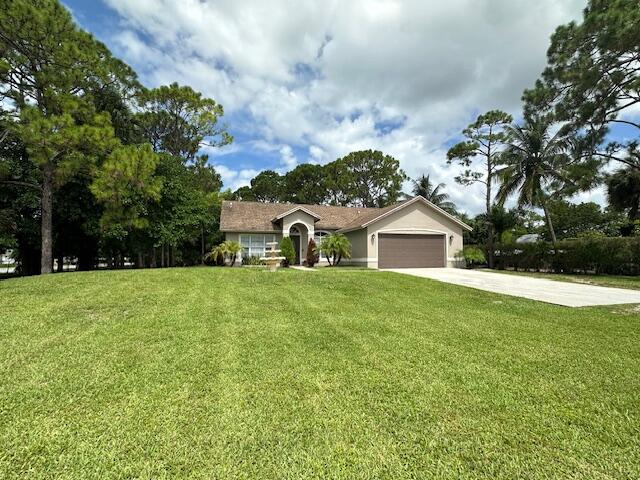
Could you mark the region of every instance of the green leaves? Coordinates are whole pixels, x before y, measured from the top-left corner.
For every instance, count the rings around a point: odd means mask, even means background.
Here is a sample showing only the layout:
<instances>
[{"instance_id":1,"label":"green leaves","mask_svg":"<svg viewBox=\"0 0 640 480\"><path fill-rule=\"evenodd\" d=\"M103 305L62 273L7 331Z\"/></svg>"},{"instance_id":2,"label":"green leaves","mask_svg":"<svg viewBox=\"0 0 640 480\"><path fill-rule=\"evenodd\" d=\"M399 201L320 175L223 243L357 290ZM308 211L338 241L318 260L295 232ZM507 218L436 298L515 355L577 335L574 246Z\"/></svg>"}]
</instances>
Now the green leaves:
<instances>
[{"instance_id":1,"label":"green leaves","mask_svg":"<svg viewBox=\"0 0 640 480\"><path fill-rule=\"evenodd\" d=\"M266 170L257 175L251 182L251 187L241 187L234 193L234 197L247 201L277 202L281 201L312 204L353 205L367 207L382 207L396 202L400 197L402 184L407 178L396 159L379 151L366 150L351 153L323 166L311 164L301 164L283 176L274 171Z\"/></svg>"},{"instance_id":2,"label":"green leaves","mask_svg":"<svg viewBox=\"0 0 640 480\"><path fill-rule=\"evenodd\" d=\"M351 258L351 243L345 235L340 233L333 233L324 237L323 236L319 249L327 258L330 264L335 266L339 264L342 258Z\"/></svg>"},{"instance_id":3,"label":"green leaves","mask_svg":"<svg viewBox=\"0 0 640 480\"><path fill-rule=\"evenodd\" d=\"M342 184L350 204L365 207L381 207L395 203L400 197L403 182L408 178L400 168L399 161L392 157L376 150L365 150L351 153L335 162L342 163L344 176Z\"/></svg>"},{"instance_id":4,"label":"green leaves","mask_svg":"<svg viewBox=\"0 0 640 480\"><path fill-rule=\"evenodd\" d=\"M281 256L285 257L285 267L290 265L295 264L296 256L294 245L292 240L288 235L282 238L280 245L280 252Z\"/></svg>"},{"instance_id":5,"label":"green leaves","mask_svg":"<svg viewBox=\"0 0 640 480\"><path fill-rule=\"evenodd\" d=\"M155 151L160 151L189 160L193 159L203 144L214 147L224 146L232 142L233 138L226 130L226 126L219 125L219 118L224 115L223 107L212 99L204 98L202 94L187 86L181 86L174 83L170 85L143 91L138 95L138 101L142 110L137 116L137 121L144 135L151 143Z\"/></svg>"},{"instance_id":6,"label":"green leaves","mask_svg":"<svg viewBox=\"0 0 640 480\"><path fill-rule=\"evenodd\" d=\"M468 138L460 142L449 149L447 153L447 164L456 163L466 169L461 174L455 177L455 181L462 185L470 185L476 183L484 183L487 188L487 206L488 212L492 201L491 194L491 187L493 172L500 162L500 152L508 139L507 128L513 120L510 115L499 110L493 110L479 116L473 123L463 130L463 135Z\"/></svg>"},{"instance_id":7,"label":"green leaves","mask_svg":"<svg viewBox=\"0 0 640 480\"><path fill-rule=\"evenodd\" d=\"M640 9L637 0L591 0L584 12L582 24L572 23L559 27L552 37L548 53L548 64L540 80L536 82L535 87L524 92L525 114L527 118L541 117L565 123L577 137L582 137L582 156L595 155L607 160L616 160L640 169L640 156L635 147L640 130L640 124L624 114L633 110L640 102L640 72L637 67L640 57ZM608 128L617 123L623 124L633 132L628 140L619 144L614 148L605 144Z\"/></svg>"},{"instance_id":8,"label":"green leaves","mask_svg":"<svg viewBox=\"0 0 640 480\"><path fill-rule=\"evenodd\" d=\"M103 204L105 209L101 223L103 229L118 238L123 238L130 230L143 228L148 225L147 213L149 203L159 201L164 180L156 175L156 169L159 161L158 157L152 150L150 145L146 144L139 147L131 146L122 147L114 151L103 164L91 186L91 190L97 200Z\"/></svg>"}]
</instances>

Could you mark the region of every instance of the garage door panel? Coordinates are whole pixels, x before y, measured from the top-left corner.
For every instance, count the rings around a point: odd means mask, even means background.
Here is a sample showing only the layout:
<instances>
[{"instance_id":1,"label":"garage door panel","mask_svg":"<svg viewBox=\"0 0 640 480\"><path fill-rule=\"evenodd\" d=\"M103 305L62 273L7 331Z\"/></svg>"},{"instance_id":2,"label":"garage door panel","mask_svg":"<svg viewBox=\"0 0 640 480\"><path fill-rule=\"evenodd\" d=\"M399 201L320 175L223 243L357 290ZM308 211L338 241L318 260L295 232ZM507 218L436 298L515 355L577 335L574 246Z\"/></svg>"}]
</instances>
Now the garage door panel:
<instances>
[{"instance_id":1,"label":"garage door panel","mask_svg":"<svg viewBox=\"0 0 640 480\"><path fill-rule=\"evenodd\" d=\"M422 268L445 267L445 235L415 234L383 234L379 234L378 257L378 268Z\"/></svg>"}]
</instances>

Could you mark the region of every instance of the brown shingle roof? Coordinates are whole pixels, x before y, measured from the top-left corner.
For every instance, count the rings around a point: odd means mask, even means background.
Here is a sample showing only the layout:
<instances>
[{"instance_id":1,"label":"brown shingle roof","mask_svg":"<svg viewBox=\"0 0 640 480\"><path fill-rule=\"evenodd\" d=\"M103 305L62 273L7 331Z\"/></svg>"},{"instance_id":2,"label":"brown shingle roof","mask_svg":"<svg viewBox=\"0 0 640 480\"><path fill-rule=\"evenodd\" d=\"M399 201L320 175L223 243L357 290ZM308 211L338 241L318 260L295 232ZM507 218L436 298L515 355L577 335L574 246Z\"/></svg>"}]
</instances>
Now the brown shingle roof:
<instances>
[{"instance_id":1,"label":"brown shingle roof","mask_svg":"<svg viewBox=\"0 0 640 480\"><path fill-rule=\"evenodd\" d=\"M279 225L271 221L277 216L299 206L303 207L317 214L320 218L315 224L316 229L336 230L355 223L361 224L385 211L388 207L384 209L373 208L351 207L281 203L272 203L237 201L222 201L220 227L220 231L280 231Z\"/></svg>"}]
</instances>

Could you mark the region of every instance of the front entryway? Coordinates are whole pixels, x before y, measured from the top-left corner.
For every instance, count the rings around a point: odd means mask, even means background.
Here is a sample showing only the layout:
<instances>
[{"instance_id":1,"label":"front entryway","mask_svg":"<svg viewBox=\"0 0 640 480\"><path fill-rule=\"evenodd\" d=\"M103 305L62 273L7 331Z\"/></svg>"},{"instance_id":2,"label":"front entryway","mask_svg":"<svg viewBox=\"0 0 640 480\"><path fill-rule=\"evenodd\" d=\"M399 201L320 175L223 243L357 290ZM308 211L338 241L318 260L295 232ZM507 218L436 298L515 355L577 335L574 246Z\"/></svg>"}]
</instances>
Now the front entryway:
<instances>
[{"instance_id":1,"label":"front entryway","mask_svg":"<svg viewBox=\"0 0 640 480\"><path fill-rule=\"evenodd\" d=\"M300 237L301 236L297 235L295 236L291 236L293 243L296 256L295 265L300 265L300 246L301 244Z\"/></svg>"},{"instance_id":2,"label":"front entryway","mask_svg":"<svg viewBox=\"0 0 640 480\"><path fill-rule=\"evenodd\" d=\"M415 268L446 267L446 254L445 235L441 234L394 234L380 233L378 245L378 268Z\"/></svg>"}]
</instances>

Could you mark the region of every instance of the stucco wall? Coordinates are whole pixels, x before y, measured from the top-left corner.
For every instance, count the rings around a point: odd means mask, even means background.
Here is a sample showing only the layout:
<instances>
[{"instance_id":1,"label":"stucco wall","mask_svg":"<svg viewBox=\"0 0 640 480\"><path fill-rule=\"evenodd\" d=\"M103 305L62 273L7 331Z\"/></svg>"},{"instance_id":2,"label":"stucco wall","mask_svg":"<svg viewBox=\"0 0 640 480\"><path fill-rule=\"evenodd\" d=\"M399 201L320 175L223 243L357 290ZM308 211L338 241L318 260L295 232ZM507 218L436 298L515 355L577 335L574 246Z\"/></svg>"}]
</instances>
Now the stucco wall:
<instances>
[{"instance_id":1,"label":"stucco wall","mask_svg":"<svg viewBox=\"0 0 640 480\"><path fill-rule=\"evenodd\" d=\"M351 243L352 251L351 259L343 259L341 262L352 265L360 265L367 266L367 231L364 229L354 231L345 233L345 235Z\"/></svg>"},{"instance_id":2,"label":"stucco wall","mask_svg":"<svg viewBox=\"0 0 640 480\"><path fill-rule=\"evenodd\" d=\"M445 233L446 237L447 259L447 266L459 266L455 258L456 253L463 248L463 232L462 227L447 217L421 202L416 202L372 224L367 227L367 238L371 239L371 235L375 235L374 239L366 242L367 248L367 263L369 267L377 268L378 252L378 233Z\"/></svg>"},{"instance_id":3,"label":"stucco wall","mask_svg":"<svg viewBox=\"0 0 640 480\"><path fill-rule=\"evenodd\" d=\"M224 232L225 240L234 241L240 243L240 236L245 234L249 235L256 234L275 234L275 241L279 244L282 239L282 234L279 232ZM240 266L242 262L242 253L241 251L237 258L236 262L236 266Z\"/></svg>"},{"instance_id":4,"label":"stucco wall","mask_svg":"<svg viewBox=\"0 0 640 480\"><path fill-rule=\"evenodd\" d=\"M315 218L302 210L293 212L282 219L282 229L283 235L288 235L291 226L298 224L304 227L299 227L300 235L300 258L302 263L306 258L307 250L309 239L313 238L315 230L314 231Z\"/></svg>"}]
</instances>

